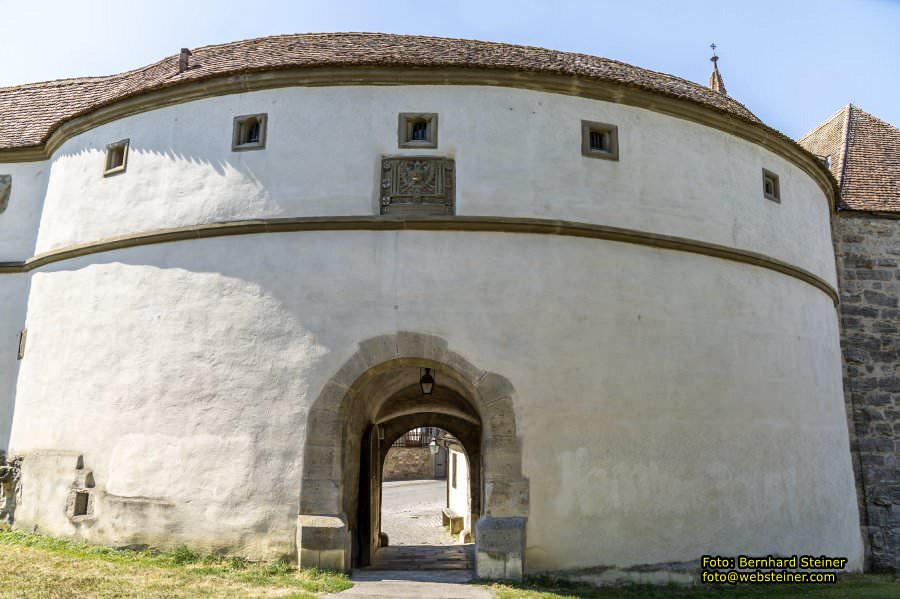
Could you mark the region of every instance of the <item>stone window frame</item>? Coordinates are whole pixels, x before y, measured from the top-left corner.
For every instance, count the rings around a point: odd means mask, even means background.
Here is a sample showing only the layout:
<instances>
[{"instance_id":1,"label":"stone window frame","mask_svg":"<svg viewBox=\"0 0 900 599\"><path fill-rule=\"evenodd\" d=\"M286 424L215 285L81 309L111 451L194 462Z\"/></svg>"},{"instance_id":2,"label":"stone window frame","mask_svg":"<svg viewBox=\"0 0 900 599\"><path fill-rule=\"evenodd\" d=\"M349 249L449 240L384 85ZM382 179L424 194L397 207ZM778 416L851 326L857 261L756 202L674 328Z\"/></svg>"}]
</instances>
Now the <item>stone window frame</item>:
<instances>
[{"instance_id":1,"label":"stone window frame","mask_svg":"<svg viewBox=\"0 0 900 599\"><path fill-rule=\"evenodd\" d=\"M104 177L124 173L127 168L128 158L130 151L130 139L126 138L121 140L111 143L106 146L106 150L104 166ZM117 157L117 153L121 148L121 162L113 163Z\"/></svg>"},{"instance_id":2,"label":"stone window frame","mask_svg":"<svg viewBox=\"0 0 900 599\"><path fill-rule=\"evenodd\" d=\"M777 203L781 203L780 184L779 176L773 172L763 168L762 172L763 192L764 198ZM772 192L769 191L769 185L771 182Z\"/></svg>"},{"instance_id":3,"label":"stone window frame","mask_svg":"<svg viewBox=\"0 0 900 599\"><path fill-rule=\"evenodd\" d=\"M438 147L438 113L399 113L398 118L398 148L435 149ZM422 140L417 140L413 139L413 130L415 122L425 121L426 125L426 139Z\"/></svg>"},{"instance_id":4,"label":"stone window frame","mask_svg":"<svg viewBox=\"0 0 900 599\"><path fill-rule=\"evenodd\" d=\"M17 360L21 360L24 358L28 332L27 328L23 328L20 332L19 336L17 356Z\"/></svg>"},{"instance_id":5,"label":"stone window frame","mask_svg":"<svg viewBox=\"0 0 900 599\"><path fill-rule=\"evenodd\" d=\"M455 489L457 488L457 483L458 461L458 455L455 451L452 455L452 488Z\"/></svg>"},{"instance_id":6,"label":"stone window frame","mask_svg":"<svg viewBox=\"0 0 900 599\"><path fill-rule=\"evenodd\" d=\"M86 520L92 520L95 516L95 497L90 488L74 488L69 491L66 502L66 515L69 520L73 522L78 522Z\"/></svg>"},{"instance_id":7,"label":"stone window frame","mask_svg":"<svg viewBox=\"0 0 900 599\"><path fill-rule=\"evenodd\" d=\"M12 189L12 174L0 174L0 214L6 211L11 197Z\"/></svg>"},{"instance_id":8,"label":"stone window frame","mask_svg":"<svg viewBox=\"0 0 900 599\"><path fill-rule=\"evenodd\" d=\"M232 152L260 150L265 149L267 138L267 129L268 113L256 113L236 116L233 120L232 145ZM247 141L244 139L248 133L246 127L248 123L251 119L255 119L259 127L259 135L257 141Z\"/></svg>"},{"instance_id":9,"label":"stone window frame","mask_svg":"<svg viewBox=\"0 0 900 599\"><path fill-rule=\"evenodd\" d=\"M585 120L581 120L581 127L582 138L581 151L582 155L586 157L615 161L619 161L619 150L618 127L612 124ZM591 142L591 133L610 136L607 150L593 148Z\"/></svg>"}]
</instances>

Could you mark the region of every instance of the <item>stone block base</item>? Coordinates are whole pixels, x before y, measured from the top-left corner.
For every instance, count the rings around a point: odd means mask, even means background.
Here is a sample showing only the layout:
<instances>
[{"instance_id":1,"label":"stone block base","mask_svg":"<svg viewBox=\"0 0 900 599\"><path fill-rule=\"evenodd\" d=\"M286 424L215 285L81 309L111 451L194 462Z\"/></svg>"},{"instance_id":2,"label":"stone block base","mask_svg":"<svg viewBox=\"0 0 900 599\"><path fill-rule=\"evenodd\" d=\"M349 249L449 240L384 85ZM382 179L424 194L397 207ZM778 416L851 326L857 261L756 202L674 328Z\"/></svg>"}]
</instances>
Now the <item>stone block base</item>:
<instances>
[{"instance_id":1,"label":"stone block base","mask_svg":"<svg viewBox=\"0 0 900 599\"><path fill-rule=\"evenodd\" d=\"M350 537L346 518L343 514L335 515L306 515L302 514L298 516L297 531L298 565L302 568L312 567L345 572L350 570Z\"/></svg>"},{"instance_id":2,"label":"stone block base","mask_svg":"<svg viewBox=\"0 0 900 599\"><path fill-rule=\"evenodd\" d=\"M523 517L498 518L486 516L479 519L476 525L476 573L479 578L501 580L522 580L525 568L526 530L527 519Z\"/></svg>"}]
</instances>

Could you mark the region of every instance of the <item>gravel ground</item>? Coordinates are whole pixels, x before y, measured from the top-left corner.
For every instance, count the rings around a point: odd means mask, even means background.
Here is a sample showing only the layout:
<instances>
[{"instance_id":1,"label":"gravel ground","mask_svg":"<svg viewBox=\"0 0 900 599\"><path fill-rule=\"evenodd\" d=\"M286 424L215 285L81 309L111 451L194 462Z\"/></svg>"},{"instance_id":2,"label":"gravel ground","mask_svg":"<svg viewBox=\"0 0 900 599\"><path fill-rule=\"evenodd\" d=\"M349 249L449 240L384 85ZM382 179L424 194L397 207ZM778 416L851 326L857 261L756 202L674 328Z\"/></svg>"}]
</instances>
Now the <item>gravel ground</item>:
<instances>
[{"instance_id":1,"label":"gravel ground","mask_svg":"<svg viewBox=\"0 0 900 599\"><path fill-rule=\"evenodd\" d=\"M454 540L442 525L441 511L446 504L446 480L417 480L384 482L382 493L382 531L388 535L390 545L455 545Z\"/></svg>"}]
</instances>

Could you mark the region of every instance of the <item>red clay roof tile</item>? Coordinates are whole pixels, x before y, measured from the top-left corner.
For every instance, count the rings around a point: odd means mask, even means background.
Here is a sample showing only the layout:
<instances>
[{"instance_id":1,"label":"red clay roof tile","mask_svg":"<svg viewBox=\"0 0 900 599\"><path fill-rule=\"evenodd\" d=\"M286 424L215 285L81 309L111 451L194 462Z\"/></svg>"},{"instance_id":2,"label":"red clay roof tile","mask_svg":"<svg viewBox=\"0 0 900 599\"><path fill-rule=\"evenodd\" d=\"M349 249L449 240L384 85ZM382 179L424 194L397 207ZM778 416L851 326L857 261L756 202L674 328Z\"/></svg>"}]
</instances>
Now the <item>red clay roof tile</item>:
<instances>
[{"instance_id":1,"label":"red clay roof tile","mask_svg":"<svg viewBox=\"0 0 900 599\"><path fill-rule=\"evenodd\" d=\"M371 33L335 33L274 36L192 49L191 69L178 73L178 54L146 67L115 75L52 81L0 89L0 150L40 146L55 128L67 120L127 97L184 83L240 73L288 68L331 66L475 67L562 74L609 81L695 102L755 123L760 122L747 108L728 96L680 78L636 67L610 59L539 48L470 40Z\"/></svg>"},{"instance_id":2,"label":"red clay roof tile","mask_svg":"<svg viewBox=\"0 0 900 599\"><path fill-rule=\"evenodd\" d=\"M842 200L840 208L861 211L886 212L900 212L900 130L851 104L839 111L824 123L798 141L802 146L813 153L823 157L830 157L830 168L840 185Z\"/></svg>"}]
</instances>

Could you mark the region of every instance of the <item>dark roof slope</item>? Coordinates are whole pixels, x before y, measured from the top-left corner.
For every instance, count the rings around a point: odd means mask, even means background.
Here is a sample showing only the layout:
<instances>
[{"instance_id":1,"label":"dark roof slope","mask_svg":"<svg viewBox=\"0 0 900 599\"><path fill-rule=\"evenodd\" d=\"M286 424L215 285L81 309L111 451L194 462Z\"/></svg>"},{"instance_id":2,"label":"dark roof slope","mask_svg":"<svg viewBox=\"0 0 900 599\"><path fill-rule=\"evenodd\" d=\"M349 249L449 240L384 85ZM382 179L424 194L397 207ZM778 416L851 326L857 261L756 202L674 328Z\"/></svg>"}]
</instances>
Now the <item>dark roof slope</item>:
<instances>
[{"instance_id":1,"label":"dark roof slope","mask_svg":"<svg viewBox=\"0 0 900 599\"><path fill-rule=\"evenodd\" d=\"M809 151L823 157L830 157L830 168L840 185L843 209L879 212L900 212L900 130L851 104L843 108L817 128L799 140L800 144Z\"/></svg>"},{"instance_id":2,"label":"dark roof slope","mask_svg":"<svg viewBox=\"0 0 900 599\"><path fill-rule=\"evenodd\" d=\"M746 107L727 96L681 78L631 66L621 62L582 54L567 53L541 48L468 40L370 33L335 33L274 36L194 49L190 59L191 69L178 73L178 56L170 56L153 65L117 75L52 81L0 89L0 150L41 145L57 125L67 120L123 98L188 82L241 73L301 67L341 66L472 67L564 74L609 81L691 101L754 123L760 122Z\"/></svg>"}]
</instances>

